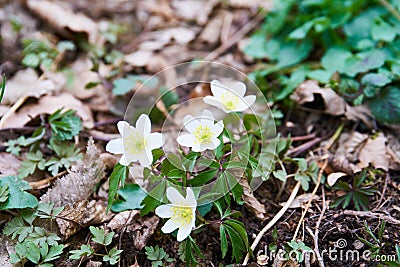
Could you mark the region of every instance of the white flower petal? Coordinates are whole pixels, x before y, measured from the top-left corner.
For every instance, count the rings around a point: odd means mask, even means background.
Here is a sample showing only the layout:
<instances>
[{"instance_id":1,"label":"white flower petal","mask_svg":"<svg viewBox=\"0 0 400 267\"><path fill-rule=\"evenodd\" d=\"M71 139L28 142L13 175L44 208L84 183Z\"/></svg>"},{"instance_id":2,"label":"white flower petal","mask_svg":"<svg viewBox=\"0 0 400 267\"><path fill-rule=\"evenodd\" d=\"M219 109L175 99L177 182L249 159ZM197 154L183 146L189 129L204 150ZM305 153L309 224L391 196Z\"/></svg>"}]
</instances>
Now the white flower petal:
<instances>
[{"instance_id":1,"label":"white flower petal","mask_svg":"<svg viewBox=\"0 0 400 267\"><path fill-rule=\"evenodd\" d=\"M213 80L212 82L211 80L210 86L212 93L216 98L218 98L227 91L227 88L223 85L217 80Z\"/></svg>"},{"instance_id":2,"label":"white flower petal","mask_svg":"<svg viewBox=\"0 0 400 267\"><path fill-rule=\"evenodd\" d=\"M222 120L219 121L215 124L212 126L211 130L214 134L214 137L218 137L222 132L224 128L224 124Z\"/></svg>"},{"instance_id":3,"label":"white flower petal","mask_svg":"<svg viewBox=\"0 0 400 267\"><path fill-rule=\"evenodd\" d=\"M197 152L202 152L205 150L201 150L200 144L199 143L195 143L194 145L193 143L192 150L192 151Z\"/></svg>"},{"instance_id":4,"label":"white flower petal","mask_svg":"<svg viewBox=\"0 0 400 267\"><path fill-rule=\"evenodd\" d=\"M197 204L197 203L193 190L189 187L187 187L186 190L186 201L187 205L188 205L193 208L196 208Z\"/></svg>"},{"instance_id":5,"label":"white flower petal","mask_svg":"<svg viewBox=\"0 0 400 267\"><path fill-rule=\"evenodd\" d=\"M171 205L181 206L185 203L185 199L183 197L179 192L178 190L172 187L168 187L166 191L167 196L168 200L173 204Z\"/></svg>"},{"instance_id":6,"label":"white flower petal","mask_svg":"<svg viewBox=\"0 0 400 267\"><path fill-rule=\"evenodd\" d=\"M184 124L184 127L191 133L195 132L197 127L200 126L200 121L192 116L190 115L186 115L183 120Z\"/></svg>"},{"instance_id":7,"label":"white flower petal","mask_svg":"<svg viewBox=\"0 0 400 267\"><path fill-rule=\"evenodd\" d=\"M155 132L157 133L152 133L147 137L146 141L146 145L148 149L152 150L163 146L165 140L164 139L163 135L161 133Z\"/></svg>"},{"instance_id":8,"label":"white flower petal","mask_svg":"<svg viewBox=\"0 0 400 267\"><path fill-rule=\"evenodd\" d=\"M125 154L123 154L120 159L119 162L120 164L124 166L128 166L130 164L129 160L128 162L125 156Z\"/></svg>"},{"instance_id":9,"label":"white flower petal","mask_svg":"<svg viewBox=\"0 0 400 267\"><path fill-rule=\"evenodd\" d=\"M220 144L220 140L216 138L212 138L210 143L200 144L200 148L201 152L207 150L213 150L217 148Z\"/></svg>"},{"instance_id":10,"label":"white flower petal","mask_svg":"<svg viewBox=\"0 0 400 267\"><path fill-rule=\"evenodd\" d=\"M195 137L191 134L184 134L177 137L177 142L182 146L188 147L192 147L193 146L195 141Z\"/></svg>"},{"instance_id":11,"label":"white flower petal","mask_svg":"<svg viewBox=\"0 0 400 267\"><path fill-rule=\"evenodd\" d=\"M170 220L167 221L161 229L163 233L170 233L176 230L179 226L179 225L174 222L174 221L170 219Z\"/></svg>"},{"instance_id":12,"label":"white flower petal","mask_svg":"<svg viewBox=\"0 0 400 267\"><path fill-rule=\"evenodd\" d=\"M250 95L245 97L244 96L244 101L246 102L249 107L253 105L256 99L256 96L254 95Z\"/></svg>"},{"instance_id":13,"label":"white flower petal","mask_svg":"<svg viewBox=\"0 0 400 267\"><path fill-rule=\"evenodd\" d=\"M206 110L203 111L202 114L200 121L201 125L204 127L209 127L211 128L214 124L214 117L212 112L206 109Z\"/></svg>"},{"instance_id":14,"label":"white flower petal","mask_svg":"<svg viewBox=\"0 0 400 267\"><path fill-rule=\"evenodd\" d=\"M191 224L183 227L181 227L179 228L177 236L177 241L180 242L187 238L190 234L192 230L192 228L193 228Z\"/></svg>"},{"instance_id":15,"label":"white flower petal","mask_svg":"<svg viewBox=\"0 0 400 267\"><path fill-rule=\"evenodd\" d=\"M234 93L239 97L243 97L245 95L246 89L246 85L244 83L240 82L228 82L227 84L226 82L226 87L227 87Z\"/></svg>"},{"instance_id":16,"label":"white flower petal","mask_svg":"<svg viewBox=\"0 0 400 267\"><path fill-rule=\"evenodd\" d=\"M167 205L162 205L156 208L155 212L157 216L161 217L162 218L168 218L172 217L173 213L174 213L172 209L173 206L169 204L165 204Z\"/></svg>"},{"instance_id":17,"label":"white flower petal","mask_svg":"<svg viewBox=\"0 0 400 267\"><path fill-rule=\"evenodd\" d=\"M138 119L136 122L136 129L142 134L149 134L151 131L151 122L149 116L145 114L142 114Z\"/></svg>"},{"instance_id":18,"label":"white flower petal","mask_svg":"<svg viewBox=\"0 0 400 267\"><path fill-rule=\"evenodd\" d=\"M121 138L116 138L118 139L114 139L108 142L106 146L106 151L115 154L123 154L124 152L123 139Z\"/></svg>"},{"instance_id":19,"label":"white flower petal","mask_svg":"<svg viewBox=\"0 0 400 267\"><path fill-rule=\"evenodd\" d=\"M137 155L137 158L141 166L145 167L149 167L152 164L153 158L151 151L152 150L146 150L145 153Z\"/></svg>"},{"instance_id":20,"label":"white flower petal","mask_svg":"<svg viewBox=\"0 0 400 267\"><path fill-rule=\"evenodd\" d=\"M130 131L132 127L133 126L131 126L125 121L120 121L117 123L117 127L119 132L122 136L127 135Z\"/></svg>"},{"instance_id":21,"label":"white flower petal","mask_svg":"<svg viewBox=\"0 0 400 267\"><path fill-rule=\"evenodd\" d=\"M226 109L224 104L222 103L216 98L212 96L205 96L203 99L204 102L209 105L214 106L222 110L226 113L229 113L233 111L231 111Z\"/></svg>"}]
</instances>

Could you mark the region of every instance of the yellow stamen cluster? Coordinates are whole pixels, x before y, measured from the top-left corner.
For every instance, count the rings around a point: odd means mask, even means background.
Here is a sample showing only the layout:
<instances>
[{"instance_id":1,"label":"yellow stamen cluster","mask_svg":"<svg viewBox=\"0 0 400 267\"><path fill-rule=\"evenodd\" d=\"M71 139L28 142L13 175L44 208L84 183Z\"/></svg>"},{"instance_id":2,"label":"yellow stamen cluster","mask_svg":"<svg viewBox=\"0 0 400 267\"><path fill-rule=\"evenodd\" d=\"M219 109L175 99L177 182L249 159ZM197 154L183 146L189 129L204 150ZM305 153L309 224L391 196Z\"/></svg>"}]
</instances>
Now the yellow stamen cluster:
<instances>
[{"instance_id":1,"label":"yellow stamen cluster","mask_svg":"<svg viewBox=\"0 0 400 267\"><path fill-rule=\"evenodd\" d=\"M124 138L124 146L127 151L131 154L138 154L142 153L145 149L146 145L146 141L144 137L140 134L138 133L134 133L136 134L129 135Z\"/></svg>"},{"instance_id":2,"label":"yellow stamen cluster","mask_svg":"<svg viewBox=\"0 0 400 267\"><path fill-rule=\"evenodd\" d=\"M206 144L211 142L211 138L213 137L213 134L210 128L211 127L199 125L201 126L198 126L193 134L196 140L195 139L195 143L200 144Z\"/></svg>"},{"instance_id":3,"label":"yellow stamen cluster","mask_svg":"<svg viewBox=\"0 0 400 267\"><path fill-rule=\"evenodd\" d=\"M192 208L182 206L184 207L172 207L173 214L171 218L174 222L183 226L186 226L190 224L193 218L193 212Z\"/></svg>"},{"instance_id":4,"label":"yellow stamen cluster","mask_svg":"<svg viewBox=\"0 0 400 267\"><path fill-rule=\"evenodd\" d=\"M220 98L221 98L221 101L224 105L227 110L232 110L236 109L239 103L239 97L234 94L234 93L228 91L224 93L223 93Z\"/></svg>"}]
</instances>

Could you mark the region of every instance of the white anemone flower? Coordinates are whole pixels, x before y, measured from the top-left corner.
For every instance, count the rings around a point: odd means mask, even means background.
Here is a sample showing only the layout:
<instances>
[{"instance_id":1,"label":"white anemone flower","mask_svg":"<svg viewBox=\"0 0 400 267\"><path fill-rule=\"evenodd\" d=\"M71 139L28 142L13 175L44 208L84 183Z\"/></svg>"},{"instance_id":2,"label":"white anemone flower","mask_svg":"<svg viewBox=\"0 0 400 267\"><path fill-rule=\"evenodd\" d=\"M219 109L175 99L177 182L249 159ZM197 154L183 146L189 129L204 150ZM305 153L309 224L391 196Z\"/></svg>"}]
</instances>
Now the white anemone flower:
<instances>
[{"instance_id":1,"label":"white anemone flower","mask_svg":"<svg viewBox=\"0 0 400 267\"><path fill-rule=\"evenodd\" d=\"M174 187L169 187L166 191L167 197L171 204L162 205L156 208L155 212L159 217L164 218L170 218L164 225L161 229L164 233L170 233L178 229L177 241L181 242L189 236L192 230L195 226L197 201L193 191L190 187L186 188L186 195L185 199Z\"/></svg>"},{"instance_id":2,"label":"white anemone flower","mask_svg":"<svg viewBox=\"0 0 400 267\"><path fill-rule=\"evenodd\" d=\"M109 142L106 147L107 151L114 154L122 154L119 162L121 165L128 166L132 162L139 161L140 165L144 167L149 167L152 163L153 160L152 151L153 150L162 146L164 141L161 133L151 133L151 121L147 114L141 114L136 123L136 128L123 121L119 121L117 125L119 133L121 134L121 138L114 139Z\"/></svg>"},{"instance_id":3,"label":"white anemone flower","mask_svg":"<svg viewBox=\"0 0 400 267\"><path fill-rule=\"evenodd\" d=\"M204 110L201 116L195 117L190 115L186 115L183 120L185 129L186 128L189 133L187 134L183 134L177 137L177 142L181 145L187 147L191 147L194 152L201 152L207 150L214 150L220 145L220 141L218 137L222 132L224 128L224 125L222 120L217 123L214 123L213 113L208 110Z\"/></svg>"},{"instance_id":4,"label":"white anemone flower","mask_svg":"<svg viewBox=\"0 0 400 267\"><path fill-rule=\"evenodd\" d=\"M241 82L229 82L224 85L217 80L213 80L210 84L211 89L213 96L205 96L203 99L204 102L210 105L215 106L221 109L226 113L237 112L241 112L247 109L252 105L253 105L256 99L255 95L244 96L246 92L246 85Z\"/></svg>"}]
</instances>

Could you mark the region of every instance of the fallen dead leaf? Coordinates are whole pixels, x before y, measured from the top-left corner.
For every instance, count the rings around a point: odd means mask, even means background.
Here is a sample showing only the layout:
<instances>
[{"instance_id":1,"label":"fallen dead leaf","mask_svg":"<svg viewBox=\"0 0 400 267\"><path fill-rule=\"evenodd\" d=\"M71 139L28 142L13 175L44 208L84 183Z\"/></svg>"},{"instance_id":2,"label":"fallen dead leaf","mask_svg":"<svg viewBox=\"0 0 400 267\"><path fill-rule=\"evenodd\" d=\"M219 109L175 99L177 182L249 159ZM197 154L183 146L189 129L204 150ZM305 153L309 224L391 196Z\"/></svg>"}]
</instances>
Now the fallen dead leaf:
<instances>
[{"instance_id":1,"label":"fallen dead leaf","mask_svg":"<svg viewBox=\"0 0 400 267\"><path fill-rule=\"evenodd\" d=\"M99 84L92 88L88 89L85 88L86 85L91 82L100 82L99 74L104 77L107 77L109 73L109 68L102 63L99 64L99 73L92 71L93 66L93 62L88 57L84 56L79 58L71 64L70 68L72 77L71 82L67 83L65 89L72 93L76 97L80 99L89 99L98 94L102 86L103 85Z\"/></svg>"},{"instance_id":2,"label":"fallen dead leaf","mask_svg":"<svg viewBox=\"0 0 400 267\"><path fill-rule=\"evenodd\" d=\"M140 50L135 52L124 56L124 61L132 66L137 67L141 67L145 66L149 63L153 56L153 52L152 51Z\"/></svg>"},{"instance_id":3,"label":"fallen dead leaf","mask_svg":"<svg viewBox=\"0 0 400 267\"><path fill-rule=\"evenodd\" d=\"M172 0L172 6L175 11L176 16L182 19L192 21L196 21L198 25L204 25L208 20L210 15L214 8L220 1L220 0L199 1L195 0Z\"/></svg>"},{"instance_id":4,"label":"fallen dead leaf","mask_svg":"<svg viewBox=\"0 0 400 267\"><path fill-rule=\"evenodd\" d=\"M44 0L39 1L35 0L26 0L26 6L32 11L44 20L62 35L68 38L73 38L71 32L78 33L83 33L87 34L89 42L93 44L100 45L104 42L104 38L100 34L98 25L94 21L82 14L77 14L72 11L67 5L61 5L57 2Z\"/></svg>"},{"instance_id":5,"label":"fallen dead leaf","mask_svg":"<svg viewBox=\"0 0 400 267\"><path fill-rule=\"evenodd\" d=\"M371 164L376 168L379 168L388 171L389 167L389 157L387 153L386 143L387 141L386 137L381 133L374 138L370 137L362 148L359 155L359 161L361 161L357 164L360 168L364 168Z\"/></svg>"},{"instance_id":6,"label":"fallen dead leaf","mask_svg":"<svg viewBox=\"0 0 400 267\"><path fill-rule=\"evenodd\" d=\"M273 8L274 4L274 1L262 0L264 1L256 0L229 0L229 5L235 8L252 8L256 7L261 8L268 10L274 9Z\"/></svg>"},{"instance_id":7,"label":"fallen dead leaf","mask_svg":"<svg viewBox=\"0 0 400 267\"><path fill-rule=\"evenodd\" d=\"M81 117L83 126L87 128L93 128L93 120L90 109L86 106L80 101L74 97L69 93L64 92L60 94L55 96L49 96L49 95L41 97L37 103L29 103L24 106L17 112L13 114L9 117L3 123L3 128L14 128L23 127L27 123L33 118L41 114L50 114L54 112L58 109L63 107L66 109L72 109L77 111L77 115Z\"/></svg>"},{"instance_id":8,"label":"fallen dead leaf","mask_svg":"<svg viewBox=\"0 0 400 267\"><path fill-rule=\"evenodd\" d=\"M124 211L115 215L107 225L107 227L114 231L118 232L122 230L123 228L132 223L132 221L138 219L136 218L140 215L140 211L136 210L133 210L129 211Z\"/></svg>"},{"instance_id":9,"label":"fallen dead leaf","mask_svg":"<svg viewBox=\"0 0 400 267\"><path fill-rule=\"evenodd\" d=\"M83 227L102 223L111 219L115 215L112 213L106 213L107 202L99 201L91 200L93 201L82 200L77 202L71 206L67 205L64 209L58 216L56 219L56 222L59 228L60 232L65 240L78 231Z\"/></svg>"},{"instance_id":10,"label":"fallen dead leaf","mask_svg":"<svg viewBox=\"0 0 400 267\"><path fill-rule=\"evenodd\" d=\"M6 87L2 104L13 104L19 99L25 96L30 96L38 98L43 95L47 94L51 92L56 92L60 90L64 84L63 82L58 82L51 79L44 78L40 78L34 69L29 68L27 69L21 70L16 73L13 78L6 82Z\"/></svg>"},{"instance_id":11,"label":"fallen dead leaf","mask_svg":"<svg viewBox=\"0 0 400 267\"><path fill-rule=\"evenodd\" d=\"M250 189L250 187L247 181L248 180L241 179L239 182L243 189L244 190L243 197L245 204L246 208L259 219L261 220L265 220L267 218L265 217L266 211L265 206L261 203L258 200Z\"/></svg>"},{"instance_id":12,"label":"fallen dead leaf","mask_svg":"<svg viewBox=\"0 0 400 267\"><path fill-rule=\"evenodd\" d=\"M14 155L9 153L1 152L0 155L0 176L5 175L5 176L10 175L17 175L21 164L21 160L17 157Z\"/></svg>"},{"instance_id":13,"label":"fallen dead leaf","mask_svg":"<svg viewBox=\"0 0 400 267\"><path fill-rule=\"evenodd\" d=\"M329 174L327 178L327 182L329 186L333 186L337 181L339 179L342 177L347 175L347 173L339 172L336 172Z\"/></svg>"},{"instance_id":14,"label":"fallen dead leaf","mask_svg":"<svg viewBox=\"0 0 400 267\"><path fill-rule=\"evenodd\" d=\"M102 266L102 262L98 261L94 261L90 260L86 265L86 267L100 267Z\"/></svg>"},{"instance_id":15,"label":"fallen dead leaf","mask_svg":"<svg viewBox=\"0 0 400 267\"><path fill-rule=\"evenodd\" d=\"M330 88L321 88L316 80L307 80L299 85L298 87L292 95L291 98L300 105L317 101L316 95L320 95L322 99L323 103L315 103L321 105L319 110L325 113L330 115L337 116L344 115L347 119L355 121L362 120L368 127L372 128L371 116L368 108L364 106L353 107L347 104L343 98Z\"/></svg>"},{"instance_id":16,"label":"fallen dead leaf","mask_svg":"<svg viewBox=\"0 0 400 267\"><path fill-rule=\"evenodd\" d=\"M133 247L138 250L139 250L143 249L146 245L151 236L153 235L158 225L160 220L158 216L154 215L150 217L146 216L147 217L140 217L134 222L126 226L125 232L131 236L133 243Z\"/></svg>"},{"instance_id":17,"label":"fallen dead leaf","mask_svg":"<svg viewBox=\"0 0 400 267\"><path fill-rule=\"evenodd\" d=\"M10 254L15 253L15 250L13 246L11 245L9 240L3 234L0 238L0 266L5 267L13 267L14 265L10 263Z\"/></svg>"},{"instance_id":18,"label":"fallen dead leaf","mask_svg":"<svg viewBox=\"0 0 400 267\"><path fill-rule=\"evenodd\" d=\"M219 12L216 16L212 18L204 28L201 33L198 39L206 43L214 45L215 44L220 40L221 32L223 25L224 20L225 12Z\"/></svg>"}]
</instances>

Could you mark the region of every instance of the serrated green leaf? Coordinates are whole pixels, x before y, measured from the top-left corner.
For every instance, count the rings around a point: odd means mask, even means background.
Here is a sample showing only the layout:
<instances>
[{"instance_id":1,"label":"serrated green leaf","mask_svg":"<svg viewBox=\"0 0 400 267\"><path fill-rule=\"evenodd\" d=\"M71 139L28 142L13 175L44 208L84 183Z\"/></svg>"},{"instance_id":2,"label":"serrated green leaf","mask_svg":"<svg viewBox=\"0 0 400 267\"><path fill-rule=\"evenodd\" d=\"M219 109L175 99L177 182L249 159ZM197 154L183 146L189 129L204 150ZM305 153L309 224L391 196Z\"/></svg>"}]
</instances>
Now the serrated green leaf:
<instances>
[{"instance_id":1,"label":"serrated green leaf","mask_svg":"<svg viewBox=\"0 0 400 267\"><path fill-rule=\"evenodd\" d=\"M125 181L127 174L128 169L127 166L122 165L118 162L114 167L114 169L109 179L109 186L108 201L107 212L110 210L117 194L120 182Z\"/></svg>"},{"instance_id":2,"label":"serrated green leaf","mask_svg":"<svg viewBox=\"0 0 400 267\"><path fill-rule=\"evenodd\" d=\"M9 195L8 199L4 202L0 203L0 210L13 209L34 208L38 205L38 201L34 195L24 191L31 189L28 182L21 179L16 176L7 176L0 179L0 186L5 187L3 186L8 186L9 190Z\"/></svg>"}]
</instances>

